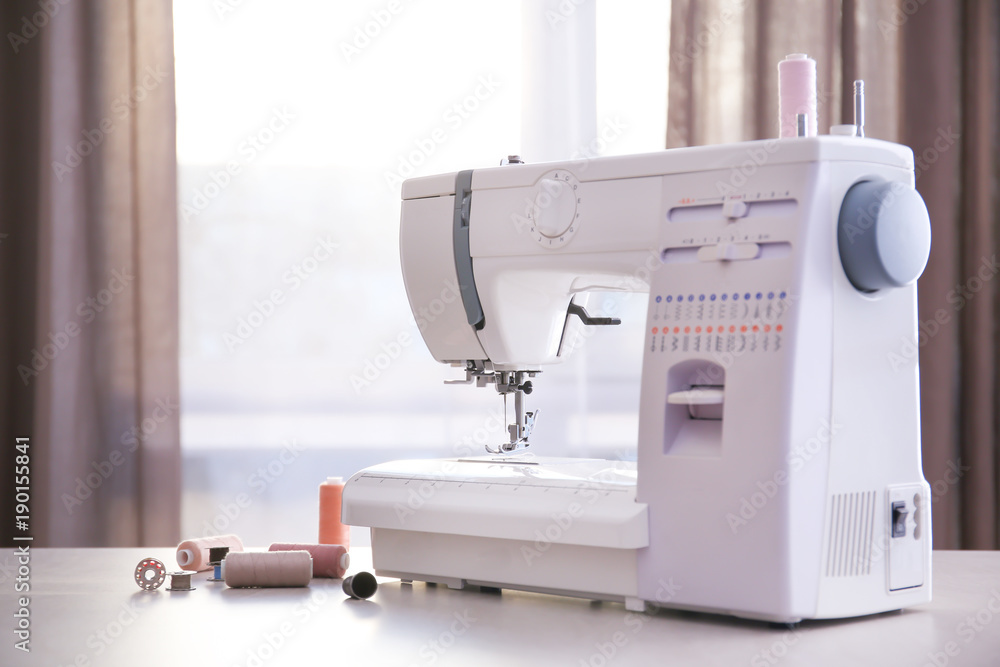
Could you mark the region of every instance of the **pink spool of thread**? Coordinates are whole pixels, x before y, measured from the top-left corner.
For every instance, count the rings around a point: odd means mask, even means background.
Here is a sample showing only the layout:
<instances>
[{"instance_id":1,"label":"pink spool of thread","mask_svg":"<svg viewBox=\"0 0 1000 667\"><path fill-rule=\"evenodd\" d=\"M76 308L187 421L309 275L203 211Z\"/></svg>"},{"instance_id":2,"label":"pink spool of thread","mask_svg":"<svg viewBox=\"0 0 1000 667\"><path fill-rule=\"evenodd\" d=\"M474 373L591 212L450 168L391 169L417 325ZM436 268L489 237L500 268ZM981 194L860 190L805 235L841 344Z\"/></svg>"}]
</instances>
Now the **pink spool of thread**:
<instances>
[{"instance_id":1,"label":"pink spool of thread","mask_svg":"<svg viewBox=\"0 0 1000 667\"><path fill-rule=\"evenodd\" d=\"M216 537L208 537L186 540L177 545L176 557L178 564L183 570L194 571L202 571L210 569L209 560L209 549L213 547L229 547L231 553L244 551L243 543L238 536L230 534Z\"/></svg>"},{"instance_id":2,"label":"pink spool of thread","mask_svg":"<svg viewBox=\"0 0 1000 667\"><path fill-rule=\"evenodd\" d=\"M235 588L262 587L299 587L308 586L312 577L312 558L307 551L288 551L286 552L247 552L229 553L222 563L222 574L227 586Z\"/></svg>"},{"instance_id":3,"label":"pink spool of thread","mask_svg":"<svg viewBox=\"0 0 1000 667\"><path fill-rule=\"evenodd\" d=\"M790 54L778 64L779 82L779 108L780 138L797 137L797 114L806 114L806 136L817 136L818 130L816 76L816 62L805 54Z\"/></svg>"},{"instance_id":4,"label":"pink spool of thread","mask_svg":"<svg viewBox=\"0 0 1000 667\"><path fill-rule=\"evenodd\" d=\"M341 477L329 477L319 488L319 537L318 541L320 544L341 545L349 550L350 532L350 526L341 523L342 509L342 498L345 485Z\"/></svg>"},{"instance_id":5,"label":"pink spool of thread","mask_svg":"<svg viewBox=\"0 0 1000 667\"><path fill-rule=\"evenodd\" d=\"M268 547L268 552L285 551L307 551L313 558L313 577L338 578L343 577L350 564L350 557L345 546L339 545L280 543L273 543Z\"/></svg>"}]
</instances>

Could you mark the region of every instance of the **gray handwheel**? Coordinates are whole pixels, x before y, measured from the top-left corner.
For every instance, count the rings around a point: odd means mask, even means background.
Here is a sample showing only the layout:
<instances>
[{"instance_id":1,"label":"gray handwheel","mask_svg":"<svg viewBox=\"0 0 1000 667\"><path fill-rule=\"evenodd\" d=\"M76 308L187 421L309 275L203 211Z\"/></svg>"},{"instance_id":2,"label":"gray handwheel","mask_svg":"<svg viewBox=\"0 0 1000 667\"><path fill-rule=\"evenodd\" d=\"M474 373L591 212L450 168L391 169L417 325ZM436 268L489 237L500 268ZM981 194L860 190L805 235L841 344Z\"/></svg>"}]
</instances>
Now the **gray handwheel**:
<instances>
[{"instance_id":1,"label":"gray handwheel","mask_svg":"<svg viewBox=\"0 0 1000 667\"><path fill-rule=\"evenodd\" d=\"M922 274L929 257L931 237L930 219L924 201L915 189L903 183L874 179L857 183L848 190L841 207L838 224L838 242L840 258L848 279L857 289L868 292L911 284Z\"/></svg>"}]
</instances>

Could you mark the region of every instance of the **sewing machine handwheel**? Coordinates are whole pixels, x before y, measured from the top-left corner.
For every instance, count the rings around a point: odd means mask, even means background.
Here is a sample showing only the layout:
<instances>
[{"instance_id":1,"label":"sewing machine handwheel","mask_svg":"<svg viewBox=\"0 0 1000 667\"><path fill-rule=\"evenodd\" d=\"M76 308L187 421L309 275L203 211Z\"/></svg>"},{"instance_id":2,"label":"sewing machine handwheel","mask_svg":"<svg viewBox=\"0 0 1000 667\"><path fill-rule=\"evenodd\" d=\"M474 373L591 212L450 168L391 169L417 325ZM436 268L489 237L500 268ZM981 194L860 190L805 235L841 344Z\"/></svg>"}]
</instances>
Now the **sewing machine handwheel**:
<instances>
[{"instance_id":1,"label":"sewing machine handwheel","mask_svg":"<svg viewBox=\"0 0 1000 667\"><path fill-rule=\"evenodd\" d=\"M857 289L869 292L892 287L901 287L917 280L925 268L930 252L931 230L929 216L922 198L914 188L902 183L876 179L856 183L848 191L841 206L838 225L838 242L841 261L848 279Z\"/></svg>"}]
</instances>

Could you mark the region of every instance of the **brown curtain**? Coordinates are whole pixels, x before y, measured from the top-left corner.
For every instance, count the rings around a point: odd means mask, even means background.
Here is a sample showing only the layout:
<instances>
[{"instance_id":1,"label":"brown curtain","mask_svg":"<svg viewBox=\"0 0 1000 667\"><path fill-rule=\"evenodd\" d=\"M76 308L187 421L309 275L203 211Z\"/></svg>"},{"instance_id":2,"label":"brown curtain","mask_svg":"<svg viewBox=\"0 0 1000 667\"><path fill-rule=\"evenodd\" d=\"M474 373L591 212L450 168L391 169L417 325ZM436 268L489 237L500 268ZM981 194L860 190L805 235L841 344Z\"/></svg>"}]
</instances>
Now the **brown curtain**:
<instances>
[{"instance_id":1,"label":"brown curtain","mask_svg":"<svg viewBox=\"0 0 1000 667\"><path fill-rule=\"evenodd\" d=\"M31 498L29 531L36 546L91 546L170 545L179 539L180 496L175 118L173 74L172 9L170 0L104 0L42 3L21 0L3 3L5 42L0 77L5 103L0 111L0 168L4 191L0 243L0 310L4 321L0 352L0 410L3 537L8 544L19 531L12 524L13 443L17 437L30 437Z\"/></svg>"},{"instance_id":2,"label":"brown curtain","mask_svg":"<svg viewBox=\"0 0 1000 667\"><path fill-rule=\"evenodd\" d=\"M943 309L949 318L920 349L923 463L925 476L933 487L934 548L998 549L998 488L1000 480L997 411L998 282L996 261L998 213L998 58L998 2L949 0L861 2L857 0L762 0L750 3L727 0L672 0L667 147L777 137L777 62L789 53L804 52L817 59L819 131L854 117L849 84L855 79L866 80L866 134L913 147L917 163L917 186L928 206L932 222L933 246L930 261L919 283L920 320L927 320Z\"/></svg>"}]
</instances>

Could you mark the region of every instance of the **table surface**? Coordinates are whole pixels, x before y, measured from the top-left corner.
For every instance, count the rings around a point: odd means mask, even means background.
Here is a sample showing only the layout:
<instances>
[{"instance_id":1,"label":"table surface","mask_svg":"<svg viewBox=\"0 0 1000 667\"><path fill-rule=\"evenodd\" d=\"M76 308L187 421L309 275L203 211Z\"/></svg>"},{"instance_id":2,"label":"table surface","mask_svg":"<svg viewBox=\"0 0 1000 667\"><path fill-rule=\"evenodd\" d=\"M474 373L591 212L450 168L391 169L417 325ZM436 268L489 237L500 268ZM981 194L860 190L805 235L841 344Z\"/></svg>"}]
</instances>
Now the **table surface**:
<instances>
[{"instance_id":1,"label":"table surface","mask_svg":"<svg viewBox=\"0 0 1000 667\"><path fill-rule=\"evenodd\" d=\"M727 617L662 610L654 614L632 614L623 605L512 591L488 593L473 587L460 591L384 578L372 600L351 600L342 595L340 580L315 579L307 589L233 589L208 580L208 571L194 576L195 591L140 591L132 579L135 566L143 557L154 557L175 569L173 549L32 549L30 564L30 654L15 650L12 632L19 594L14 592L18 566L10 551L0 554L0 614L12 628L3 632L0 665L113 666L199 665L257 667L276 665L559 665L602 667L606 665L787 665L1000 666L1000 605L1000 552L934 552L934 601L912 609L851 620L804 622L792 630ZM370 549L353 548L351 573L370 568Z\"/></svg>"}]
</instances>

